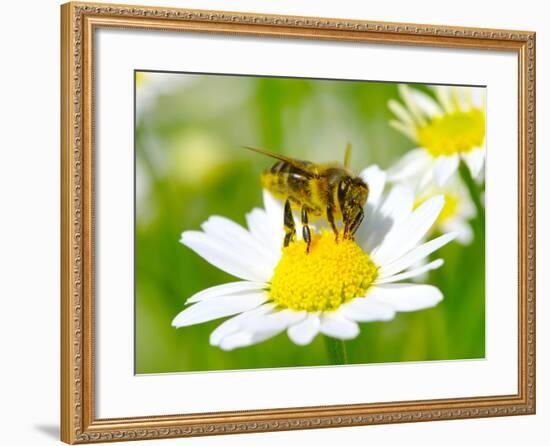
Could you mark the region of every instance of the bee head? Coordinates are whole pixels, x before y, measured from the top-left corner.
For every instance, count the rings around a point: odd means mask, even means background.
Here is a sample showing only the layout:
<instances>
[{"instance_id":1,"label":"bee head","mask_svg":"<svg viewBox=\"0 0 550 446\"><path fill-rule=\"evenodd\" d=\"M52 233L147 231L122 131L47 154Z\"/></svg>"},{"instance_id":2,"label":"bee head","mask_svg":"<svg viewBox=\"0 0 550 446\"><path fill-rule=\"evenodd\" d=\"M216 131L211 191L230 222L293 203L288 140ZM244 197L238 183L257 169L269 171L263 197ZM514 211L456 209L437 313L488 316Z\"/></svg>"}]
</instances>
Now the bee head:
<instances>
[{"instance_id":1,"label":"bee head","mask_svg":"<svg viewBox=\"0 0 550 446\"><path fill-rule=\"evenodd\" d=\"M351 189L350 194L353 198L352 199L355 203L359 204L363 207L366 203L368 197L369 189L367 184L359 177L354 177L352 181Z\"/></svg>"},{"instance_id":2,"label":"bee head","mask_svg":"<svg viewBox=\"0 0 550 446\"><path fill-rule=\"evenodd\" d=\"M365 205L368 197L369 189L367 184L359 177L346 177L340 182L339 189L339 197L340 203L356 204L362 207Z\"/></svg>"}]
</instances>

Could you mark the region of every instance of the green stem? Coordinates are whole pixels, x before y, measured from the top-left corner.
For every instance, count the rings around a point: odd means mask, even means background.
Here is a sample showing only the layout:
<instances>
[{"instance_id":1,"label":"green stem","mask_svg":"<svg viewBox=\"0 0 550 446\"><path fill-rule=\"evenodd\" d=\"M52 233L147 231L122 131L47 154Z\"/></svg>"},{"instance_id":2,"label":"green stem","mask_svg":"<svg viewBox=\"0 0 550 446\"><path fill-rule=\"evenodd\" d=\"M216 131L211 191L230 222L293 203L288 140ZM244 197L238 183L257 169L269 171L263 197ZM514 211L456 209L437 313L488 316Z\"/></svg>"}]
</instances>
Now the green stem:
<instances>
[{"instance_id":1,"label":"green stem","mask_svg":"<svg viewBox=\"0 0 550 446\"><path fill-rule=\"evenodd\" d=\"M348 357L346 347L344 341L338 340L328 336L324 336L325 344L326 349L329 360L332 365L348 364Z\"/></svg>"},{"instance_id":2,"label":"green stem","mask_svg":"<svg viewBox=\"0 0 550 446\"><path fill-rule=\"evenodd\" d=\"M461 177L467 188L470 196L475 207L477 212L478 230L479 236L484 237L485 233L485 209L481 201L481 192L479 187L475 180L474 180L468 167L463 160L460 163L459 170Z\"/></svg>"}]
</instances>

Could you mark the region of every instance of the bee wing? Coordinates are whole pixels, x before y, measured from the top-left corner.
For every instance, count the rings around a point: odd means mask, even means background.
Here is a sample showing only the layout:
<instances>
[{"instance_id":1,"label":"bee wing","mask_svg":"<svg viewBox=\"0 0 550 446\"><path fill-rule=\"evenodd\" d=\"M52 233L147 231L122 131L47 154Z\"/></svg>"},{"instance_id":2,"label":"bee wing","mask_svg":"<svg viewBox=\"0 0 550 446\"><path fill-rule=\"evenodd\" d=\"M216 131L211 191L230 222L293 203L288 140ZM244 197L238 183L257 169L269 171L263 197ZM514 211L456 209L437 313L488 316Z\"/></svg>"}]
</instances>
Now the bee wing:
<instances>
[{"instance_id":1,"label":"bee wing","mask_svg":"<svg viewBox=\"0 0 550 446\"><path fill-rule=\"evenodd\" d=\"M269 157L274 158L287 163L297 169L301 171L305 176L310 177L315 177L315 173L310 170L311 163L306 161L295 159L276 153L260 148L256 148L247 146L243 146L243 148L265 155Z\"/></svg>"}]
</instances>

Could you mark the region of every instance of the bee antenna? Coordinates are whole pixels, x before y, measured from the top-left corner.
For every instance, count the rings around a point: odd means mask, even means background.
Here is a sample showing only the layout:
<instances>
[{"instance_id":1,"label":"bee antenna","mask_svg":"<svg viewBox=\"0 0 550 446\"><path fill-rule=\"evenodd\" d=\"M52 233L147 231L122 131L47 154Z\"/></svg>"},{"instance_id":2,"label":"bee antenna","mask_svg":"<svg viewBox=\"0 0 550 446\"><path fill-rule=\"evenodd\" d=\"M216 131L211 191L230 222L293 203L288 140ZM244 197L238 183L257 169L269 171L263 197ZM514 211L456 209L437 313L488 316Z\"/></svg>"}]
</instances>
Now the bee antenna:
<instances>
[{"instance_id":1,"label":"bee antenna","mask_svg":"<svg viewBox=\"0 0 550 446\"><path fill-rule=\"evenodd\" d=\"M346 146L344 160L344 167L348 169L349 165L351 158L352 147L351 143L348 142Z\"/></svg>"}]
</instances>

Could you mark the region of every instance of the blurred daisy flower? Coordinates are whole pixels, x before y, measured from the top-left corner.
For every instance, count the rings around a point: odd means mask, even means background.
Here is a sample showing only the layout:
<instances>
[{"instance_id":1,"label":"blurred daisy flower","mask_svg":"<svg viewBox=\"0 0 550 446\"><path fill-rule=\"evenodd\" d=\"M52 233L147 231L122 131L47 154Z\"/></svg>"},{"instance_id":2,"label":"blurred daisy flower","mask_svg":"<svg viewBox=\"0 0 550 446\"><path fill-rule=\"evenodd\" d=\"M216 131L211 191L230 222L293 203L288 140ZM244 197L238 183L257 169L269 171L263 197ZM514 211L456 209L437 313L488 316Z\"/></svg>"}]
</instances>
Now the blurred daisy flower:
<instances>
[{"instance_id":1,"label":"blurred daisy flower","mask_svg":"<svg viewBox=\"0 0 550 446\"><path fill-rule=\"evenodd\" d=\"M135 102L136 110L136 116L139 117L154 106L160 96L164 95L186 86L191 82L189 78L180 76L176 73L162 73L143 71L135 71L135 92L136 98Z\"/></svg>"},{"instance_id":2,"label":"blurred daisy flower","mask_svg":"<svg viewBox=\"0 0 550 446\"><path fill-rule=\"evenodd\" d=\"M401 84L399 90L402 102L393 99L387 104L397 119L390 122L392 126L413 140L419 146L403 156L388 172L388 179L393 182L416 181L422 188L433 179L438 185L442 185L457 171L461 158L466 163L473 178L479 180L483 170L485 159L485 90L481 88L439 86L433 87L436 99L421 91Z\"/></svg>"},{"instance_id":3,"label":"blurred daisy flower","mask_svg":"<svg viewBox=\"0 0 550 446\"><path fill-rule=\"evenodd\" d=\"M264 191L264 209L256 208L246 215L247 229L224 217L212 216L202 226L202 231L183 231L180 241L214 266L242 280L208 288L197 293L186 301L190 305L176 316L171 324L175 327L183 327L232 316L217 327L210 335L210 344L226 351L259 343L285 331L296 345L307 345L319 334L342 340L354 339L360 332L358 322L390 321L397 312L419 310L435 306L443 299L441 291L433 285L402 282L441 266L443 261L438 259L417 268L413 266L456 237L457 233L447 233L427 242L422 241L444 209L444 199L441 195L430 197L416 207L414 194L410 188L397 185L384 195L386 174L373 165L360 174L370 187L365 219L355 235L355 240L335 240L334 234L326 228L313 228L311 251L306 254L306 243L299 238L283 249L283 204Z\"/></svg>"},{"instance_id":4,"label":"blurred daisy flower","mask_svg":"<svg viewBox=\"0 0 550 446\"><path fill-rule=\"evenodd\" d=\"M448 181L445 185L439 186L433 182L428 185L420 192L415 196L415 207L419 206L427 200L435 196L441 195L445 198L445 203L432 228L432 232L438 232L442 233L451 232L456 232L457 236L456 240L462 244L466 245L471 243L473 239L473 233L471 225L469 221L476 216L476 209L472 201L468 190L459 177L455 176Z\"/></svg>"}]
</instances>

